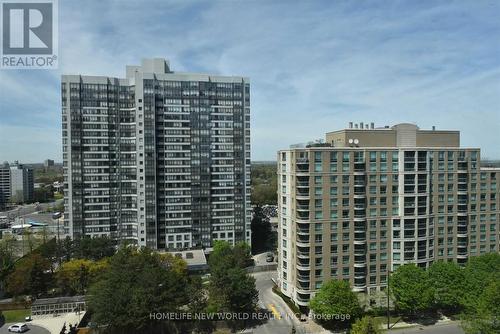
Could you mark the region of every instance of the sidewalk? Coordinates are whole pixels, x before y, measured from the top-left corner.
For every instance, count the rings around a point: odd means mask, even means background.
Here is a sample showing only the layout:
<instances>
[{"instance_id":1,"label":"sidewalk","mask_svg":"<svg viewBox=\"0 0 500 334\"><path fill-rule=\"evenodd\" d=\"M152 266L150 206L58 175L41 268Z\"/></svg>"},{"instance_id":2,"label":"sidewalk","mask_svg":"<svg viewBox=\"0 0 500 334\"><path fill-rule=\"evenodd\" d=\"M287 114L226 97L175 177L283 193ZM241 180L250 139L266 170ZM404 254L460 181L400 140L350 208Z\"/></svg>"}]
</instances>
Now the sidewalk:
<instances>
[{"instance_id":1,"label":"sidewalk","mask_svg":"<svg viewBox=\"0 0 500 334\"><path fill-rule=\"evenodd\" d=\"M399 321L395 323L390 323L390 328L393 329L400 329L412 327L420 327L433 326L442 324L446 324L454 322L453 320L445 316L440 316L442 317L435 322L436 323L428 324L424 324L416 322L406 322L402 320ZM385 330L387 329L387 324L385 323L381 324L381 328Z\"/></svg>"}]
</instances>

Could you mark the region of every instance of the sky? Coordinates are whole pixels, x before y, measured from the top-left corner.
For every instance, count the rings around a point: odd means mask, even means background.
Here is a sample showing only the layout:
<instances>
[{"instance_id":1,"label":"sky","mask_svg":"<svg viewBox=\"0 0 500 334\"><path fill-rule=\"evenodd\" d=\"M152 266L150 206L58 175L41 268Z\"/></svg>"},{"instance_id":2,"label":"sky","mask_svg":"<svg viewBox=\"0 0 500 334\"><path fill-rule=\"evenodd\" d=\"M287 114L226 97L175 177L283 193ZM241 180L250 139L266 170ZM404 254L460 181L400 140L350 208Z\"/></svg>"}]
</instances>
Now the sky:
<instances>
[{"instance_id":1,"label":"sky","mask_svg":"<svg viewBox=\"0 0 500 334\"><path fill-rule=\"evenodd\" d=\"M275 160L276 151L292 144L323 138L326 132L347 127L348 122L374 122L377 127L409 121L425 128L461 130L461 146L482 148L482 158L500 159L500 1L459 1L216 1L59 0L59 68L55 70L0 70L0 161L40 162L48 158L62 161L60 83L61 73L125 77L125 65L139 64L142 58L160 57L169 59L172 71L248 76L251 81L251 112L252 160Z\"/></svg>"}]
</instances>

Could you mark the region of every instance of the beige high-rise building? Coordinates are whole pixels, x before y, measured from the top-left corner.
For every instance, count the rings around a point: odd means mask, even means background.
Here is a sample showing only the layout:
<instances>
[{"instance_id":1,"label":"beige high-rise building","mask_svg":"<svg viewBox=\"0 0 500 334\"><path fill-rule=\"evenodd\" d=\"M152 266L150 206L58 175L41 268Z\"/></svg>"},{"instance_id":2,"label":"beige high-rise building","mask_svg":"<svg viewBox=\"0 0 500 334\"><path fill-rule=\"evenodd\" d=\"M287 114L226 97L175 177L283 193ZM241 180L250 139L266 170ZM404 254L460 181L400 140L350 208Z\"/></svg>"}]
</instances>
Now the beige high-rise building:
<instances>
[{"instance_id":1,"label":"beige high-rise building","mask_svg":"<svg viewBox=\"0 0 500 334\"><path fill-rule=\"evenodd\" d=\"M348 280L354 291L373 294L386 288L388 272L405 263L414 263L424 268L439 260L452 260L464 265L470 256L499 251L499 192L500 168L480 168L480 148L460 148L460 135L459 131L422 130L412 124L399 124L392 127L375 128L373 124L367 125L350 123L349 128L327 133L325 142L296 146L278 152L278 203L279 207L278 252L278 278L281 291L299 305L306 306L316 290L326 281L332 279Z\"/></svg>"}]
</instances>

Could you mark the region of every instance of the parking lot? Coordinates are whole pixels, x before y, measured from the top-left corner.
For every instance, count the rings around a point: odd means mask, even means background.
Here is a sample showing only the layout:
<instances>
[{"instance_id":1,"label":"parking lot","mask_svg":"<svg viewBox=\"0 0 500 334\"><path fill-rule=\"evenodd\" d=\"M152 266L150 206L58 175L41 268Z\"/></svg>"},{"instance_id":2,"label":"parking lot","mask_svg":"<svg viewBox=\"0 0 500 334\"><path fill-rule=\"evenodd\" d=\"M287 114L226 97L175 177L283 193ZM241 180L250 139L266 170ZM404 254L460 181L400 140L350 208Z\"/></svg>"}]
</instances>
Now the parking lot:
<instances>
[{"instance_id":1,"label":"parking lot","mask_svg":"<svg viewBox=\"0 0 500 334\"><path fill-rule=\"evenodd\" d=\"M44 328L27 323L29 330L26 332L24 333L35 334L50 334L50 332ZM5 334L9 333L8 331L8 327L14 323L7 323L9 324L4 324L0 329L0 334Z\"/></svg>"}]
</instances>

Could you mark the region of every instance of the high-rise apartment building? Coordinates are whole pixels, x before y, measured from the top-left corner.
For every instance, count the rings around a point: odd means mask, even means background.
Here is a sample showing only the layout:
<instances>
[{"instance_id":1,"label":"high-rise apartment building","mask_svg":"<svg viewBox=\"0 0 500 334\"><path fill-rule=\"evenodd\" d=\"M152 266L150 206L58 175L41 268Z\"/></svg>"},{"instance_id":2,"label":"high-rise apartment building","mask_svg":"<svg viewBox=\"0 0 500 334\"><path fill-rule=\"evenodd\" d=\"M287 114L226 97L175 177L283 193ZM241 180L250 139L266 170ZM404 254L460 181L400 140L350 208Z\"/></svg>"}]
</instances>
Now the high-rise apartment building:
<instances>
[{"instance_id":1,"label":"high-rise apartment building","mask_svg":"<svg viewBox=\"0 0 500 334\"><path fill-rule=\"evenodd\" d=\"M65 181L65 231L73 237L104 235L135 241L139 245L162 249L176 249L211 246L213 240L242 241L250 242L250 89L249 78L173 72L165 59L145 59L140 66L126 66L126 78L98 76L62 75L62 90L63 156Z\"/></svg>"},{"instance_id":2,"label":"high-rise apartment building","mask_svg":"<svg viewBox=\"0 0 500 334\"><path fill-rule=\"evenodd\" d=\"M7 204L10 202L20 203L31 202L34 200L34 178L33 169L20 164L17 161L11 165L6 162L0 167L0 208L2 209L6 208Z\"/></svg>"},{"instance_id":3,"label":"high-rise apartment building","mask_svg":"<svg viewBox=\"0 0 500 334\"><path fill-rule=\"evenodd\" d=\"M6 162L2 165L0 165L0 209L5 209L10 198L10 168L9 164Z\"/></svg>"},{"instance_id":4,"label":"high-rise apartment building","mask_svg":"<svg viewBox=\"0 0 500 334\"><path fill-rule=\"evenodd\" d=\"M326 281L332 279L348 280L355 291L373 294L386 288L388 273L403 264L412 263L425 268L437 260L453 261L463 265L470 256L499 251L500 168L480 168L480 150L476 148L461 148L459 131L423 130L412 124L399 124L392 127L377 128L351 123L348 129L327 133L325 142L294 147L278 152L278 197L279 211L278 274L281 291L300 305L305 307L314 293Z\"/></svg>"}]
</instances>

